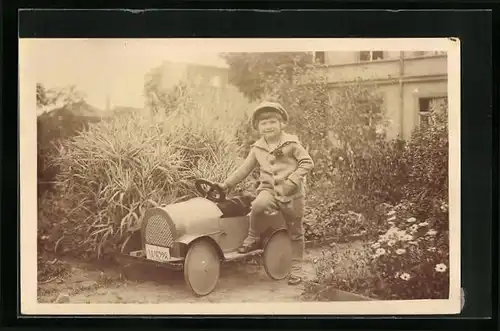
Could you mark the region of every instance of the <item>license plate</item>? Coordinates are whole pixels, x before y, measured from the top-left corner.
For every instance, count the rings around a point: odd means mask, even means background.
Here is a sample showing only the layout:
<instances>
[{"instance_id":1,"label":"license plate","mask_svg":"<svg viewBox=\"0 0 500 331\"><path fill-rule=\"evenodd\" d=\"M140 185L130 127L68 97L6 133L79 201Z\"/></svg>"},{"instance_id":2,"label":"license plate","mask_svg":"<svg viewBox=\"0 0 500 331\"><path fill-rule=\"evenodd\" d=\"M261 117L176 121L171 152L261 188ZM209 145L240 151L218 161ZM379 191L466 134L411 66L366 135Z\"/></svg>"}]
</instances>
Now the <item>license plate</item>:
<instances>
[{"instance_id":1,"label":"license plate","mask_svg":"<svg viewBox=\"0 0 500 331\"><path fill-rule=\"evenodd\" d=\"M146 244L146 255L147 259L156 261L161 262L167 262L170 258L170 249L168 248Z\"/></svg>"}]
</instances>

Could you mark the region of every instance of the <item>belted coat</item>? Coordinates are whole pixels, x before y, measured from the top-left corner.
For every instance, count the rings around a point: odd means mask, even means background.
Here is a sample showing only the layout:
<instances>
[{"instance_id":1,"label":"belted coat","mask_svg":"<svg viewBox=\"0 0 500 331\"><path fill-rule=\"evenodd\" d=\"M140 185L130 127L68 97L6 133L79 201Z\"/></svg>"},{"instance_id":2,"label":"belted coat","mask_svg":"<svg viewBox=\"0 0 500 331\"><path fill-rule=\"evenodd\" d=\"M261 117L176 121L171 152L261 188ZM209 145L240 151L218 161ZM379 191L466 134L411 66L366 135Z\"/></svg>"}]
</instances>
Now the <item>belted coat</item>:
<instances>
[{"instance_id":1,"label":"belted coat","mask_svg":"<svg viewBox=\"0 0 500 331\"><path fill-rule=\"evenodd\" d=\"M314 163L309 154L300 142L297 136L283 132L281 132L280 143L274 150L270 150L269 146L263 137L256 141L252 146L248 155L240 167L226 179L224 183L228 188L233 187L246 178L257 165L260 169L260 183L257 189L257 193L263 190L267 190L272 191L278 201L287 202L305 195L305 176L314 168Z\"/></svg>"}]
</instances>

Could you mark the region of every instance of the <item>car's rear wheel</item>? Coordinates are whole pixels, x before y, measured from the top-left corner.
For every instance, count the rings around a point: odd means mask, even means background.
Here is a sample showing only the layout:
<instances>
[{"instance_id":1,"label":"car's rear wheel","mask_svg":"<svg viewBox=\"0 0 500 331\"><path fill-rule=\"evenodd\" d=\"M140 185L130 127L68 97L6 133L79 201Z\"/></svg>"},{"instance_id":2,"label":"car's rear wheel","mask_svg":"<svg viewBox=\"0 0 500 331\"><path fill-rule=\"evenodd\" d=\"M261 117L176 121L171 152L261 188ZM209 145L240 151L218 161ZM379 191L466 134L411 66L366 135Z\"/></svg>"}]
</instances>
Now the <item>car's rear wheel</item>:
<instances>
[{"instance_id":1,"label":"car's rear wheel","mask_svg":"<svg viewBox=\"0 0 500 331\"><path fill-rule=\"evenodd\" d=\"M218 282L220 274L220 257L216 248L212 242L208 239L200 239L192 243L187 253L184 263L184 274L185 282L193 293L197 296L205 296L212 292L215 288Z\"/></svg>"},{"instance_id":2,"label":"car's rear wheel","mask_svg":"<svg viewBox=\"0 0 500 331\"><path fill-rule=\"evenodd\" d=\"M286 278L290 273L292 262L292 245L290 237L286 231L278 231L269 238L264 248L263 257L263 262L266 273L271 278L275 280L280 280Z\"/></svg>"}]
</instances>

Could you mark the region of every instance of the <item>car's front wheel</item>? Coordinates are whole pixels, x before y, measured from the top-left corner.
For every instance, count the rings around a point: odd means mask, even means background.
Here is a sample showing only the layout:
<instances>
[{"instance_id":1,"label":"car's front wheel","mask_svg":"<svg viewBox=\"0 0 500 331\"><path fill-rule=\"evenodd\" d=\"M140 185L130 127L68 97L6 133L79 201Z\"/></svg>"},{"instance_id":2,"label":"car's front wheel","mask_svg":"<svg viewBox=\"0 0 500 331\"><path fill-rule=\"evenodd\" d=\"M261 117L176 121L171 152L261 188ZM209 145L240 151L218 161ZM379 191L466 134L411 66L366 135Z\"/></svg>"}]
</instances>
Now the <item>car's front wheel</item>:
<instances>
[{"instance_id":1,"label":"car's front wheel","mask_svg":"<svg viewBox=\"0 0 500 331\"><path fill-rule=\"evenodd\" d=\"M220 265L221 263L219 254L214 244L208 239L203 238L197 240L191 244L184 262L184 274L185 282L193 293L198 296L205 296L212 292L215 288L218 282L220 274Z\"/></svg>"}]
</instances>

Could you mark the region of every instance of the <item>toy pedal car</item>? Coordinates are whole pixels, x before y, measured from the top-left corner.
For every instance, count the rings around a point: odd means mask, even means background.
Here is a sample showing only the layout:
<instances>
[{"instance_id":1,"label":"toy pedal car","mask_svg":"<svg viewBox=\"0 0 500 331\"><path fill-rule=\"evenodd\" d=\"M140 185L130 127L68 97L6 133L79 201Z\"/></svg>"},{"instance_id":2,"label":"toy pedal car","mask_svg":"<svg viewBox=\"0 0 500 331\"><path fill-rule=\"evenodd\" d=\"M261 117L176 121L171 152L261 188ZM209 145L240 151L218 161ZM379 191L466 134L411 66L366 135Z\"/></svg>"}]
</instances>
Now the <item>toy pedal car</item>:
<instances>
[{"instance_id":1,"label":"toy pedal car","mask_svg":"<svg viewBox=\"0 0 500 331\"><path fill-rule=\"evenodd\" d=\"M241 259L250 255L262 255L263 263L267 275L274 280L285 279L289 274L292 261L292 244L284 220L280 212L270 215L263 214L257 229L261 235L260 248L254 251L242 254L237 251L248 234L249 226L249 215L252 198L243 196L227 199L224 192L216 185L206 180L196 180L195 185L197 189L204 197L198 197L186 201L154 208L147 210L143 218L140 231L137 232L136 243L122 249L122 253L133 259L159 263L165 266L177 269L183 269L185 282L193 293L198 296L209 295L215 288L219 279L221 262Z\"/></svg>"}]
</instances>

